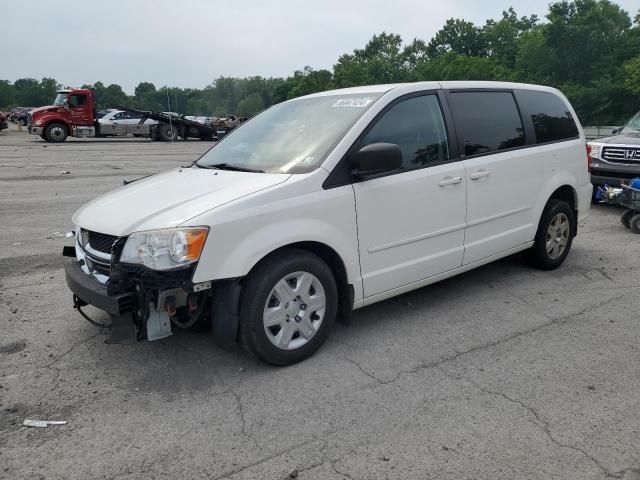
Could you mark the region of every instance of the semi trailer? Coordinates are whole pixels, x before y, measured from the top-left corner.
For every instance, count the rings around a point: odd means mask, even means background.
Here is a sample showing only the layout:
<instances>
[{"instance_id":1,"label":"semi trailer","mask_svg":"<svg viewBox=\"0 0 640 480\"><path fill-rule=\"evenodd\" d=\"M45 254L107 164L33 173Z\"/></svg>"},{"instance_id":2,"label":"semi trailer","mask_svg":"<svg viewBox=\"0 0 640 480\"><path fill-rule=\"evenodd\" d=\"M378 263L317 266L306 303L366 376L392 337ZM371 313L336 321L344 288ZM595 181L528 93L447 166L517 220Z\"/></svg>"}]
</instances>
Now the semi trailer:
<instances>
[{"instance_id":1,"label":"semi trailer","mask_svg":"<svg viewBox=\"0 0 640 480\"><path fill-rule=\"evenodd\" d=\"M27 116L28 131L32 134L38 135L46 141L55 143L64 142L69 137L87 138L129 134L148 137L154 140L171 141L178 139L198 138L202 140L212 140L227 133L241 123L245 119L222 119L208 125L168 112L143 111L118 105L117 109L136 114L140 117L140 122L132 124L117 124L102 125L97 118L95 92L90 89L68 89L59 90L52 105L33 109ZM156 122L145 122L148 118Z\"/></svg>"}]
</instances>

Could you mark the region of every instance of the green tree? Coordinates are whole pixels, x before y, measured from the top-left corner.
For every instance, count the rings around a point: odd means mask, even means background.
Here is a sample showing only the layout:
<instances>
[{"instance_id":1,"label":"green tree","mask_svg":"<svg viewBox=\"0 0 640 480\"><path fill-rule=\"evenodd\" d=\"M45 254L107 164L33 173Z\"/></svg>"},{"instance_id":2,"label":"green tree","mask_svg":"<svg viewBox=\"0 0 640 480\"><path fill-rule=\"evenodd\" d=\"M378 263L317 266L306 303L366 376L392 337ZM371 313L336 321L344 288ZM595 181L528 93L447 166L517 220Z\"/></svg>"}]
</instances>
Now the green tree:
<instances>
[{"instance_id":1,"label":"green tree","mask_svg":"<svg viewBox=\"0 0 640 480\"><path fill-rule=\"evenodd\" d=\"M627 90L636 95L640 96L640 56L639 56L632 59L625 63L624 67L625 77L624 82L624 86Z\"/></svg>"},{"instance_id":2,"label":"green tree","mask_svg":"<svg viewBox=\"0 0 640 480\"><path fill-rule=\"evenodd\" d=\"M628 13L608 0L577 0L571 3L565 0L550 5L547 24L542 29L548 53L547 60L552 81L557 84L567 82L576 82L583 85L609 74L612 69L621 67L620 51L627 50L628 32L632 24Z\"/></svg>"},{"instance_id":3,"label":"green tree","mask_svg":"<svg viewBox=\"0 0 640 480\"><path fill-rule=\"evenodd\" d=\"M491 19L487 21L483 31L484 40L488 55L498 63L509 68L514 68L515 65L519 47L518 41L523 35L537 27L538 23L537 15L525 16L518 18L514 9L511 7L506 11L502 11L502 18L497 21Z\"/></svg>"},{"instance_id":4,"label":"green tree","mask_svg":"<svg viewBox=\"0 0 640 480\"><path fill-rule=\"evenodd\" d=\"M482 29L470 22L463 20L450 18L431 40L426 47L429 58L433 58L448 52L453 52L460 55L473 56L487 56L487 42Z\"/></svg>"},{"instance_id":5,"label":"green tree","mask_svg":"<svg viewBox=\"0 0 640 480\"><path fill-rule=\"evenodd\" d=\"M425 63L418 67L417 71L419 80L509 80L513 74L509 69L499 64L493 59L485 57L476 57L457 54L454 52L447 52Z\"/></svg>"},{"instance_id":6,"label":"green tree","mask_svg":"<svg viewBox=\"0 0 640 480\"><path fill-rule=\"evenodd\" d=\"M343 54L334 67L334 83L336 87L342 87L378 83L392 83L410 80L413 75L410 62L421 55L416 51L420 46L419 42L407 47L402 48L402 38L398 35L384 32L379 35L374 35L364 49L355 49L352 54Z\"/></svg>"}]
</instances>

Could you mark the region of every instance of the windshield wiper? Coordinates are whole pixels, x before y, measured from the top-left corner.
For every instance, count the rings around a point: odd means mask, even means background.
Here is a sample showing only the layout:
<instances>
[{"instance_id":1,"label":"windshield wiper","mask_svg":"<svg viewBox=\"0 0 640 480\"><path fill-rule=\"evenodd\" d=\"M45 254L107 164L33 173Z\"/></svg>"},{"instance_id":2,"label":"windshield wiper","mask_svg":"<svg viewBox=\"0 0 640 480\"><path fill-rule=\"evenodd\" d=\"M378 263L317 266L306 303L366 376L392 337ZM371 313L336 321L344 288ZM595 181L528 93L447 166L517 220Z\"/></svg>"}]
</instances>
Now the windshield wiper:
<instances>
[{"instance_id":1,"label":"windshield wiper","mask_svg":"<svg viewBox=\"0 0 640 480\"><path fill-rule=\"evenodd\" d=\"M253 169L249 168L225 163L218 163L220 164L206 165L208 166L201 165L197 165L204 168L213 168L223 170L235 171L255 173L265 173L265 170Z\"/></svg>"}]
</instances>

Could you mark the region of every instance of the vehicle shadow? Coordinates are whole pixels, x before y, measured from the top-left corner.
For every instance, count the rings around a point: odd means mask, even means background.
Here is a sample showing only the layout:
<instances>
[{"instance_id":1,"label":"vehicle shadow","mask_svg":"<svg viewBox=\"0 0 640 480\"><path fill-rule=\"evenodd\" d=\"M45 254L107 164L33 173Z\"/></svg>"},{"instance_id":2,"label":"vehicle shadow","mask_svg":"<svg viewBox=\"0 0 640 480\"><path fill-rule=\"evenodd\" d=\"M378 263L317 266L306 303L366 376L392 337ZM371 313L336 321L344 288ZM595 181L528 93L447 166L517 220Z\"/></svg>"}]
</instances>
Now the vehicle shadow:
<instances>
[{"instance_id":1,"label":"vehicle shadow","mask_svg":"<svg viewBox=\"0 0 640 480\"><path fill-rule=\"evenodd\" d=\"M424 330L429 328L430 312L446 310L457 300L474 299L495 287L496 295L500 289L498 284L503 285L513 281L530 268L522 262L521 255L515 255L471 271L375 304L355 311L350 325L336 323L327 343L311 358L299 364L284 368L305 371L309 366L327 362L338 354L350 352L350 346L376 343L376 330L380 333L380 341L384 341L387 330L392 329L401 336L394 340L400 345L408 343L413 335L411 328L405 331L398 327L398 322L405 322L408 311L419 314ZM174 329L173 335L160 341L139 343L131 348L143 350L154 362L138 365L141 370L134 383L141 390L168 392L178 392L188 390L202 390L223 391L233 385L241 385L246 379L269 375L284 369L265 364L239 346L231 350L225 350L215 344L210 332L198 332Z\"/></svg>"}]
</instances>

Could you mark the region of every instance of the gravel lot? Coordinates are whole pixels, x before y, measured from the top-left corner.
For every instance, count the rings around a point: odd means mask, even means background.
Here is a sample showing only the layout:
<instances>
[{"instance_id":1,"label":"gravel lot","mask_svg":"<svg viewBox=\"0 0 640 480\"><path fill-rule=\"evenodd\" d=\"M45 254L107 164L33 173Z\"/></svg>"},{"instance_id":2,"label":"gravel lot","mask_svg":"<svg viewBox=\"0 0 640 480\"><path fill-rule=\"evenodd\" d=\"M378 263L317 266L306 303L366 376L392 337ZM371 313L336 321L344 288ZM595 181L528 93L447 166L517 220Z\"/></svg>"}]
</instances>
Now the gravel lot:
<instances>
[{"instance_id":1,"label":"gravel lot","mask_svg":"<svg viewBox=\"0 0 640 480\"><path fill-rule=\"evenodd\" d=\"M138 140L73 140L55 146L13 128L0 134L0 419L0 479L285 479L444 479L640 479L640 238L619 225L619 210L597 205L581 228L566 264L554 273L530 270L516 256L356 312L351 327L339 325L323 348L311 359L286 369L266 366L240 352L226 352L214 346L209 335L181 331L166 340L129 346L104 344L107 335L72 311L71 296L65 285L60 254L73 211L86 201L131 179L192 161L212 144L192 141L169 144ZM67 420L69 424L42 429L22 427L24 418Z\"/></svg>"}]
</instances>

